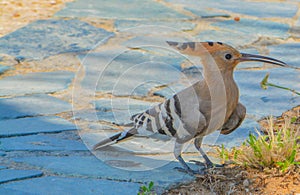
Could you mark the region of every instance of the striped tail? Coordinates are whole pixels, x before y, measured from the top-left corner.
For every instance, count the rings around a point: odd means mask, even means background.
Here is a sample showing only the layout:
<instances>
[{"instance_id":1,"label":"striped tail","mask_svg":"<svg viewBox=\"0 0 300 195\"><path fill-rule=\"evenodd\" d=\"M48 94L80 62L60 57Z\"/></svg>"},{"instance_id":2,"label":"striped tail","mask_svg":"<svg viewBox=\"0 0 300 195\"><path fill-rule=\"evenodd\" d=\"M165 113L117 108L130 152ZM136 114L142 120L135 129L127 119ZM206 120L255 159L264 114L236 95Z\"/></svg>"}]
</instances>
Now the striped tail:
<instances>
[{"instance_id":1,"label":"striped tail","mask_svg":"<svg viewBox=\"0 0 300 195\"><path fill-rule=\"evenodd\" d=\"M118 133L100 142L95 145L94 144L93 150L96 150L108 145L114 144L118 142L126 139L136 134L137 134L137 130L134 128L130 129L129 130Z\"/></svg>"}]
</instances>

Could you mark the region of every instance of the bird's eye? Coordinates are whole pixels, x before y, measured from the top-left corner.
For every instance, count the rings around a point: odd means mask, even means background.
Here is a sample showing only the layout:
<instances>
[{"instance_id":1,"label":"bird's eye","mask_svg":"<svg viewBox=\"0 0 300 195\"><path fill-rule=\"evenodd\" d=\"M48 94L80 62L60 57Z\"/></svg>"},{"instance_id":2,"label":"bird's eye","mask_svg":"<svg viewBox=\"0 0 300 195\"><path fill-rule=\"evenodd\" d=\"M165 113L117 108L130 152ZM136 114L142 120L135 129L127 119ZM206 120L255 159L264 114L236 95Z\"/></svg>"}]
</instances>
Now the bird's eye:
<instances>
[{"instance_id":1,"label":"bird's eye","mask_svg":"<svg viewBox=\"0 0 300 195\"><path fill-rule=\"evenodd\" d=\"M232 58L232 55L230 54L226 54L225 57L228 61L229 60Z\"/></svg>"}]
</instances>

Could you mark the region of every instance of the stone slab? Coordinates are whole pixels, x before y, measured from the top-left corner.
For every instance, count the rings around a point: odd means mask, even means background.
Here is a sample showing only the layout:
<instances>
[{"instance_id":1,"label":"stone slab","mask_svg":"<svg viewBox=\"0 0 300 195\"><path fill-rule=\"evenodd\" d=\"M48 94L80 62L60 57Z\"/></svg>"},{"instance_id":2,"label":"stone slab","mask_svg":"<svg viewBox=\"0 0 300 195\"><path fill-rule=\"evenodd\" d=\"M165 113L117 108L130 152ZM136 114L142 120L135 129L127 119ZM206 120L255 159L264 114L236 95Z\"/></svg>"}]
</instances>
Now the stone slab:
<instances>
[{"instance_id":1,"label":"stone slab","mask_svg":"<svg viewBox=\"0 0 300 195\"><path fill-rule=\"evenodd\" d=\"M148 20L144 21L134 20L116 20L115 22L115 26L118 31L128 31L128 29L140 27L143 28L144 26L148 26L152 28L172 28L176 30L177 32L178 30L185 31L189 31L193 30L196 26L197 25L191 22L171 20L172 21L154 21Z\"/></svg>"},{"instance_id":2,"label":"stone slab","mask_svg":"<svg viewBox=\"0 0 300 195\"><path fill-rule=\"evenodd\" d=\"M44 93L51 93L62 90L66 89L71 83L75 73L64 71L58 71L56 72L44 72L30 73L23 75L18 75L14 76L6 77L0 80L0 86L1 90L0 92L0 96L14 96L31 94Z\"/></svg>"},{"instance_id":3,"label":"stone slab","mask_svg":"<svg viewBox=\"0 0 300 195\"><path fill-rule=\"evenodd\" d=\"M3 169L7 169L7 167L5 166L0 165L0 170Z\"/></svg>"},{"instance_id":4,"label":"stone slab","mask_svg":"<svg viewBox=\"0 0 300 195\"><path fill-rule=\"evenodd\" d=\"M85 194L103 194L107 195L122 194L127 195L137 194L139 190L140 184L127 182L117 181L102 180L98 179L74 178L70 178L54 176L46 176L48 177L36 178L24 181L15 182L2 185L2 188L9 190L14 190L32 194L72 194L76 195Z\"/></svg>"},{"instance_id":5,"label":"stone slab","mask_svg":"<svg viewBox=\"0 0 300 195\"><path fill-rule=\"evenodd\" d=\"M222 17L230 17L230 15L223 13L219 11L215 11L215 10L213 11L207 7L206 8L200 7L201 8L194 6L196 7L185 7L185 10L189 11L194 14L200 17L201 18L205 18Z\"/></svg>"},{"instance_id":6,"label":"stone slab","mask_svg":"<svg viewBox=\"0 0 300 195\"><path fill-rule=\"evenodd\" d=\"M4 66L0 64L0 75L4 73L6 71L12 68L9 66Z\"/></svg>"},{"instance_id":7,"label":"stone slab","mask_svg":"<svg viewBox=\"0 0 300 195\"><path fill-rule=\"evenodd\" d=\"M151 19L155 20L162 19L189 19L190 17L179 13L169 8L158 2L153 1L149 0L113 0L109 1L95 0L79 0L74 2L68 3L66 7L60 11L56 13L56 16L63 17L78 17L76 18L85 17L95 17L107 19Z\"/></svg>"},{"instance_id":8,"label":"stone slab","mask_svg":"<svg viewBox=\"0 0 300 195\"><path fill-rule=\"evenodd\" d=\"M159 104L159 102L149 102L135 99L129 98L102 98L97 100L96 100L94 104L96 109L100 111L106 112L108 111L121 110L139 112L146 110L150 108L155 105Z\"/></svg>"},{"instance_id":9,"label":"stone slab","mask_svg":"<svg viewBox=\"0 0 300 195\"><path fill-rule=\"evenodd\" d=\"M297 9L297 5L293 2L270 2L250 1L228 0L224 1L220 0L214 1L204 1L192 0L188 1L182 0L167 0L167 2L172 3L180 4L188 8L196 8L200 10L207 10L205 9L214 10L225 10L230 12L243 14L257 17L262 18L271 18L275 17L284 18L291 18L296 15Z\"/></svg>"},{"instance_id":10,"label":"stone slab","mask_svg":"<svg viewBox=\"0 0 300 195\"><path fill-rule=\"evenodd\" d=\"M279 116L283 112L295 106L300 104L300 97L288 91L272 87L270 87L266 90L261 89L260 84L261 81L265 76L268 72L270 73L269 82L279 85L293 88L298 91L300 90L300 76L298 72L292 69L284 68L274 68L267 70L250 70L252 71L239 70L235 72L235 78L240 89L240 102L246 106L247 110L247 114L252 116L257 120L262 117L270 115Z\"/></svg>"},{"instance_id":11,"label":"stone slab","mask_svg":"<svg viewBox=\"0 0 300 195\"><path fill-rule=\"evenodd\" d=\"M98 120L103 121L109 122L121 125L123 125L131 122L131 120L130 119L132 115L142 112L150 108L155 105L159 104L161 102L150 102L138 100L130 98L102 98L104 99L99 99L94 102L95 108L98 112L97 113Z\"/></svg>"},{"instance_id":12,"label":"stone slab","mask_svg":"<svg viewBox=\"0 0 300 195\"><path fill-rule=\"evenodd\" d=\"M0 101L0 119L10 119L15 118L28 117L40 115L53 114L64 112L72 110L72 108L71 104L51 96L44 94L38 94L34 95L26 96L22 96L11 98L1 98Z\"/></svg>"},{"instance_id":13,"label":"stone slab","mask_svg":"<svg viewBox=\"0 0 300 195\"><path fill-rule=\"evenodd\" d=\"M42 172L38 170L25 170L7 169L2 169L4 170L0 170L0 184L12 181L20 180L25 179L36 177L39 177L43 175L43 172Z\"/></svg>"},{"instance_id":14,"label":"stone slab","mask_svg":"<svg viewBox=\"0 0 300 195\"><path fill-rule=\"evenodd\" d=\"M157 185L167 189L171 185L186 182L192 181L194 178L184 173L183 173L173 169L180 164L176 162L169 163L162 167L148 171L127 171L123 169L119 169L109 166L93 156L85 156L87 157L79 156L62 156L58 157L50 156L34 156L32 157L24 157L14 158L14 161L19 162L27 163L36 166L41 167L52 172L62 174L76 176L81 176L93 178L106 179L124 181L139 182L146 183L152 181Z\"/></svg>"},{"instance_id":15,"label":"stone slab","mask_svg":"<svg viewBox=\"0 0 300 195\"><path fill-rule=\"evenodd\" d=\"M245 35L252 35L268 37L277 37L284 38L284 39L289 37L289 33L288 32L290 27L287 24L269 21L263 20L246 19L244 18L239 21L229 20L228 20L220 22L212 23L212 26L223 28L232 32L241 33L245 38ZM236 38L238 37L233 37Z\"/></svg>"},{"instance_id":16,"label":"stone slab","mask_svg":"<svg viewBox=\"0 0 300 195\"><path fill-rule=\"evenodd\" d=\"M28 136L22 136L18 137L2 138L0 139L1 143L1 149L7 151L83 151L87 150L87 147L80 141L68 139L59 138L59 137L52 135L32 135Z\"/></svg>"},{"instance_id":17,"label":"stone slab","mask_svg":"<svg viewBox=\"0 0 300 195\"><path fill-rule=\"evenodd\" d=\"M4 188L0 188L0 194L4 194L15 195L21 195L19 194L26 195L32 195L31 193L27 193L22 190L16 190Z\"/></svg>"},{"instance_id":18,"label":"stone slab","mask_svg":"<svg viewBox=\"0 0 300 195\"><path fill-rule=\"evenodd\" d=\"M53 116L40 116L42 117L22 118L18 119L2 120L0 122L0 137L7 137L14 136L27 135L41 133L51 133L64 131L71 130L76 130L77 128L75 125L68 121L59 117Z\"/></svg>"},{"instance_id":19,"label":"stone slab","mask_svg":"<svg viewBox=\"0 0 300 195\"><path fill-rule=\"evenodd\" d=\"M285 62L290 65L300 68L300 58L299 54L300 44L298 43L287 43L289 44L285 44L270 46L268 48L270 53L269 55L273 57L281 60ZM299 70L298 71L299 73Z\"/></svg>"},{"instance_id":20,"label":"stone slab","mask_svg":"<svg viewBox=\"0 0 300 195\"><path fill-rule=\"evenodd\" d=\"M95 27L79 20L62 20L50 19L48 20L38 20L5 36L0 38L0 53L3 53L20 58L40 60L46 57L62 53L73 52L84 52L93 49L99 42L104 41L114 35L114 34L103 29Z\"/></svg>"},{"instance_id":21,"label":"stone slab","mask_svg":"<svg viewBox=\"0 0 300 195\"><path fill-rule=\"evenodd\" d=\"M133 95L142 96L147 96L149 91L153 88L158 86L167 84L172 82L178 80L181 74L180 67L183 58L176 58L168 56L161 56L147 52L135 51L127 50L113 56L109 54L112 58L108 59L107 52L92 54L90 54L84 59L83 64L85 68L85 77L81 84L83 88L86 88L100 92L111 93L118 96L129 96ZM169 77L165 77L167 73ZM83 59L83 56L79 57Z\"/></svg>"},{"instance_id":22,"label":"stone slab","mask_svg":"<svg viewBox=\"0 0 300 195\"><path fill-rule=\"evenodd\" d=\"M235 47L246 45L251 43L257 40L259 38L258 37L255 32L255 34L250 34L233 31L231 31L227 29L224 29L220 30L206 30L199 33L196 37L198 40L205 41L222 42L226 43Z\"/></svg>"}]
</instances>

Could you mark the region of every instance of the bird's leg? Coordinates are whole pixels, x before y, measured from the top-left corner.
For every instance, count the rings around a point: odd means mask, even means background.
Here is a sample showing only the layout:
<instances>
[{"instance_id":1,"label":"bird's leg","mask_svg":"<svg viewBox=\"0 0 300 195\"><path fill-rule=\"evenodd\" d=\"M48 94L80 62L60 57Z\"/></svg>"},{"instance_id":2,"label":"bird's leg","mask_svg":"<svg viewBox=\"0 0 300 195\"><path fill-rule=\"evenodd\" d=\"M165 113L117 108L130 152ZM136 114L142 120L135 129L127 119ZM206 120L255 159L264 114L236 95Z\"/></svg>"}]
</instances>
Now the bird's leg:
<instances>
[{"instance_id":1,"label":"bird's leg","mask_svg":"<svg viewBox=\"0 0 300 195\"><path fill-rule=\"evenodd\" d=\"M200 137L202 138L197 138L194 140L194 144L196 148L200 153L204 159L205 161L205 163L204 163L197 161L191 161L194 162L198 165L201 166L205 166L206 168L219 167L224 167L221 165L216 165L209 159L207 155L203 150L201 147L202 143L202 139L204 138Z\"/></svg>"},{"instance_id":2,"label":"bird's leg","mask_svg":"<svg viewBox=\"0 0 300 195\"><path fill-rule=\"evenodd\" d=\"M175 158L179 161L182 166L183 167L175 167L176 170L187 173L191 175L198 174L203 174L203 172L198 172L191 169L184 160L181 155L182 147L183 145L177 142L175 142L174 152Z\"/></svg>"}]
</instances>

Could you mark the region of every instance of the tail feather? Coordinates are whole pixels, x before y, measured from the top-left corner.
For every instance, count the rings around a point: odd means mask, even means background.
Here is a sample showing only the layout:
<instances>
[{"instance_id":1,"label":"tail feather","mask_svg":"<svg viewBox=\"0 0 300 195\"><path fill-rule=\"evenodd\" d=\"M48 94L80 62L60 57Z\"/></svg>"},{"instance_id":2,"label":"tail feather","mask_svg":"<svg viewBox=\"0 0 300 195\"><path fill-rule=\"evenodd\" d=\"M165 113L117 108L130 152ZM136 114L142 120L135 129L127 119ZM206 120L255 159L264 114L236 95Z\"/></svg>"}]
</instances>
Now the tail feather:
<instances>
[{"instance_id":1,"label":"tail feather","mask_svg":"<svg viewBox=\"0 0 300 195\"><path fill-rule=\"evenodd\" d=\"M103 140L95 145L94 144L93 150L96 150L105 146L108 144L113 144L126 139L132 136L137 133L137 130L134 128L130 129L130 130L118 133L108 138Z\"/></svg>"}]
</instances>

